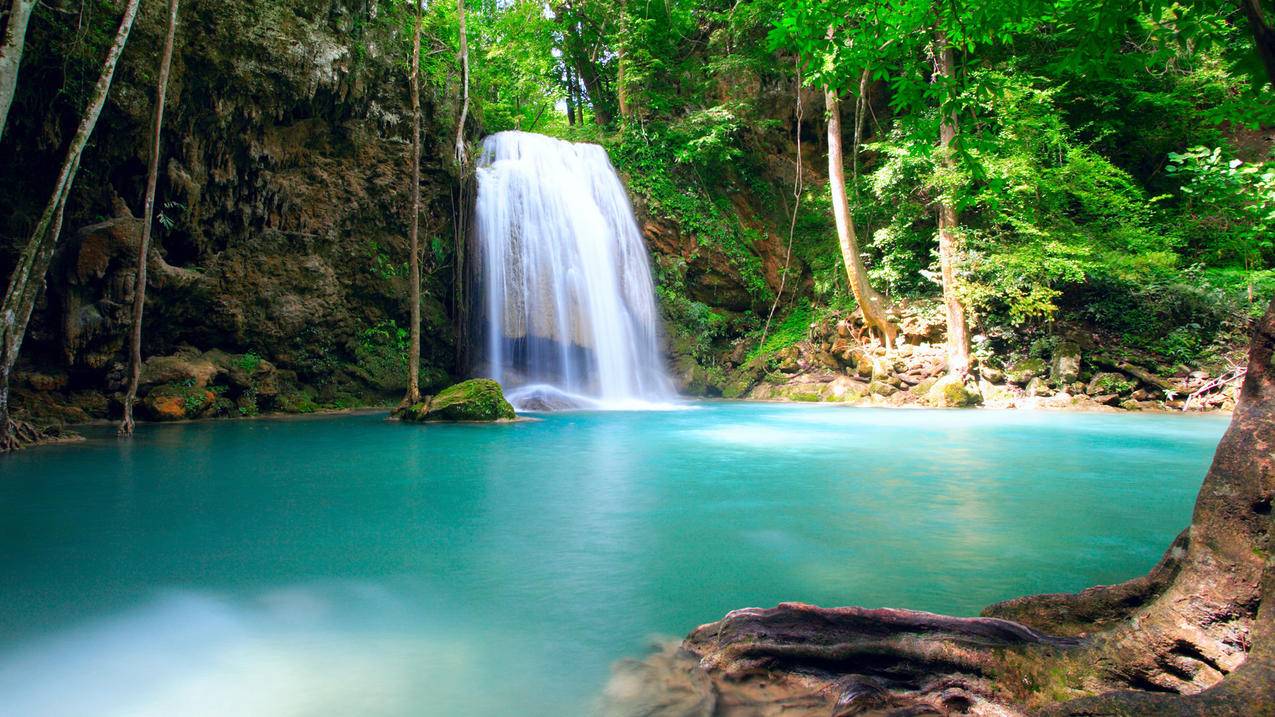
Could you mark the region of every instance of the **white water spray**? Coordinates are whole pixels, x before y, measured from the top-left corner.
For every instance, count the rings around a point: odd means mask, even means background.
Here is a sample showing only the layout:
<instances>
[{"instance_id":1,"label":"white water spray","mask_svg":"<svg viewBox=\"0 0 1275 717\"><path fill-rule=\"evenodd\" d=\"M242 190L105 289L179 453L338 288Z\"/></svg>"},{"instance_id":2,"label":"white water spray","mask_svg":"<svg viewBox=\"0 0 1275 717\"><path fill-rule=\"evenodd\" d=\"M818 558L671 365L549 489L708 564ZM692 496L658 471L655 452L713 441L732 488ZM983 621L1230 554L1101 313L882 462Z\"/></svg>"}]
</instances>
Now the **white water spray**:
<instances>
[{"instance_id":1,"label":"white water spray","mask_svg":"<svg viewBox=\"0 0 1275 717\"><path fill-rule=\"evenodd\" d=\"M503 385L513 406L525 410L572 407L623 408L667 401L675 397L659 346L659 322L646 247L621 182L601 145L571 143L532 133L503 132L486 137L477 167L476 243L481 281L482 371Z\"/></svg>"}]
</instances>

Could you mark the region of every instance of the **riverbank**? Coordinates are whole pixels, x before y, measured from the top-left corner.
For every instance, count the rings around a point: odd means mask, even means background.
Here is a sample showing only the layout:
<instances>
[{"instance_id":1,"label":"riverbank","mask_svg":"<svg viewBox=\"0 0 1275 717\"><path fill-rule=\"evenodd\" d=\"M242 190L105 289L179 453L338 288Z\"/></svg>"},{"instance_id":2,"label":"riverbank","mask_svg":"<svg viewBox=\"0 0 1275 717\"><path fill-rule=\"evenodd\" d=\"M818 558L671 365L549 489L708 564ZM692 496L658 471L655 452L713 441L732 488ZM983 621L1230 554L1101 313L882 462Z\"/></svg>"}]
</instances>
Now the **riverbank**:
<instances>
[{"instance_id":1,"label":"riverbank","mask_svg":"<svg viewBox=\"0 0 1275 717\"><path fill-rule=\"evenodd\" d=\"M973 407L1084 410L1228 412L1234 408L1242 376L1243 341L1225 341L1199 357L1194 366L1121 342L1121 338L1089 326L1058 323L1049 333L974 337L975 364L963 381L948 375L944 324L923 306L912 306L900 312L898 340L888 346L869 335L858 312L826 311L804 324L778 327L770 339L742 341L720 354L709 367L685 354L676 355L673 368L684 392L727 398L843 403L867 406Z\"/></svg>"}]
</instances>

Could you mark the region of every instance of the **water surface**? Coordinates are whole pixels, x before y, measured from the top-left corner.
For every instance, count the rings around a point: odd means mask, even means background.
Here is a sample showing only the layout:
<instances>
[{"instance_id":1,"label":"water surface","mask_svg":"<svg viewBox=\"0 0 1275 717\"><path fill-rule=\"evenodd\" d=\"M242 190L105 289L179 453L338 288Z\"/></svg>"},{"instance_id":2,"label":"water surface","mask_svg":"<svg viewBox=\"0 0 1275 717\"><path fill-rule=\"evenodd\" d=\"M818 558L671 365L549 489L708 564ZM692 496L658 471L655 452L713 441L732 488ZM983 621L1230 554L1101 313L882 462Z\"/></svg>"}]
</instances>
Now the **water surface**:
<instances>
[{"instance_id":1,"label":"water surface","mask_svg":"<svg viewBox=\"0 0 1275 717\"><path fill-rule=\"evenodd\" d=\"M1032 592L1070 590L1127 579L1148 569L1189 518L1195 494L1226 420L1209 417L973 411L947 412L719 403L673 412L556 414L537 422L491 426L403 426L374 415L309 420L266 420L141 427L132 443L108 439L32 451L0 461L0 715L584 715L617 658L641 654L653 637L680 635L735 608L796 600L828 605L900 606L971 615L990 602Z\"/></svg>"}]
</instances>

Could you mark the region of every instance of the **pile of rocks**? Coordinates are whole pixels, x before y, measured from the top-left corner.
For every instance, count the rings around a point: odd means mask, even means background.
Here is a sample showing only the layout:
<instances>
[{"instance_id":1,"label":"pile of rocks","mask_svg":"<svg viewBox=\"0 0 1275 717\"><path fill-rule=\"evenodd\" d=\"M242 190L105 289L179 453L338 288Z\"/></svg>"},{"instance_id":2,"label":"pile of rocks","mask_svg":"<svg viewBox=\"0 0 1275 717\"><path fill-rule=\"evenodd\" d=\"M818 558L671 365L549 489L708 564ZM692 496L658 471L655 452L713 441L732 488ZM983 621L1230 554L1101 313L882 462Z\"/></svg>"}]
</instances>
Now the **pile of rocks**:
<instances>
[{"instance_id":1,"label":"pile of rocks","mask_svg":"<svg viewBox=\"0 0 1275 717\"><path fill-rule=\"evenodd\" d=\"M785 349L765 365L759 360L737 366L729 376L725 396L763 400L830 401L871 405L953 407L981 405L1002 408L1068 408L1098 410L1162 410L1180 408L1192 385L1184 376L1166 380L1141 367L1105 356L1088 337L1079 335L1056 340L1046 357L1024 357L1002 366L994 359L980 363L965 381L948 375L942 323L919 316L904 316L899 322L901 333L893 348L866 338L860 316L840 314L810 325L807 339ZM1225 407L1225 393L1200 407Z\"/></svg>"}]
</instances>

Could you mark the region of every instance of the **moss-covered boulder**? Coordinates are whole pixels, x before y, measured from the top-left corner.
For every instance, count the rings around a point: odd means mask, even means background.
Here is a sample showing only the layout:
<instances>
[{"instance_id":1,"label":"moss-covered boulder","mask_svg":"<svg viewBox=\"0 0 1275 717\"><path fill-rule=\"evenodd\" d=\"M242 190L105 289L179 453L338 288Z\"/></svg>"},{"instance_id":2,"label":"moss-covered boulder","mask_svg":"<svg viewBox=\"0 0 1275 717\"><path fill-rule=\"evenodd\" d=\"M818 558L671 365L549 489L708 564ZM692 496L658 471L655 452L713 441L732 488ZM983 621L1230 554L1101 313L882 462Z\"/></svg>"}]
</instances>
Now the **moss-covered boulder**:
<instances>
[{"instance_id":1,"label":"moss-covered boulder","mask_svg":"<svg viewBox=\"0 0 1275 717\"><path fill-rule=\"evenodd\" d=\"M982 403L982 397L976 386L966 384L965 380L959 376L950 374L939 379L929 390L926 395L926 402L935 407L955 408L976 406Z\"/></svg>"},{"instance_id":2,"label":"moss-covered boulder","mask_svg":"<svg viewBox=\"0 0 1275 717\"><path fill-rule=\"evenodd\" d=\"M1043 376L1049 368L1043 360L1038 358L1029 358L1014 363L1006 372L1005 376L1009 382L1025 387L1032 379Z\"/></svg>"},{"instance_id":3,"label":"moss-covered boulder","mask_svg":"<svg viewBox=\"0 0 1275 717\"><path fill-rule=\"evenodd\" d=\"M153 388L141 401L146 415L151 419L158 421L169 421L196 418L209 414L216 406L218 395L208 388L191 384L169 383Z\"/></svg>"},{"instance_id":4,"label":"moss-covered boulder","mask_svg":"<svg viewBox=\"0 0 1275 717\"><path fill-rule=\"evenodd\" d=\"M516 419L516 413L504 396L500 386L496 381L488 379L471 379L445 389L433 397L402 410L399 415L402 420L413 422L488 422Z\"/></svg>"}]
</instances>

